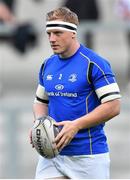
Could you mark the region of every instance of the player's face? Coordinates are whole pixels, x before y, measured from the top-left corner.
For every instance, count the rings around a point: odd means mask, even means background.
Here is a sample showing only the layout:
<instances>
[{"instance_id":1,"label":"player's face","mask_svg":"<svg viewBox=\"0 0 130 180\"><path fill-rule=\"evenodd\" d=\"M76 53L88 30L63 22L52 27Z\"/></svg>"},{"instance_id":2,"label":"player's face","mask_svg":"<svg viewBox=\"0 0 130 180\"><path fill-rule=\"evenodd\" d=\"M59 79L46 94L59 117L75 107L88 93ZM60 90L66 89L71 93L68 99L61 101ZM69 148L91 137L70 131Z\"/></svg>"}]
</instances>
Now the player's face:
<instances>
[{"instance_id":1,"label":"player's face","mask_svg":"<svg viewBox=\"0 0 130 180\"><path fill-rule=\"evenodd\" d=\"M62 57L67 57L72 53L70 52L72 48L70 47L72 46L74 33L68 31L56 30L51 30L47 31L47 32L50 44L52 49L55 54L58 54Z\"/></svg>"}]
</instances>

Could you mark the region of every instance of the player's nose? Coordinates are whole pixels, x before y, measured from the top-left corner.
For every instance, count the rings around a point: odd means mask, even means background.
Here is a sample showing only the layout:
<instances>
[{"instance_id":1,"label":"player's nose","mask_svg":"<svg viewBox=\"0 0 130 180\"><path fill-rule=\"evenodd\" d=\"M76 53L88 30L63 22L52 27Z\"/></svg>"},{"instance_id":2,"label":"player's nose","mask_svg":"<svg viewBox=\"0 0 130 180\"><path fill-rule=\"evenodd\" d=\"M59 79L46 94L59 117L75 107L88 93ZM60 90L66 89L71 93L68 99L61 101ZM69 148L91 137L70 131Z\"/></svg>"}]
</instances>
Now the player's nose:
<instances>
[{"instance_id":1,"label":"player's nose","mask_svg":"<svg viewBox=\"0 0 130 180\"><path fill-rule=\"evenodd\" d=\"M56 41L56 37L54 33L50 33L49 39L51 43L52 42Z\"/></svg>"}]
</instances>

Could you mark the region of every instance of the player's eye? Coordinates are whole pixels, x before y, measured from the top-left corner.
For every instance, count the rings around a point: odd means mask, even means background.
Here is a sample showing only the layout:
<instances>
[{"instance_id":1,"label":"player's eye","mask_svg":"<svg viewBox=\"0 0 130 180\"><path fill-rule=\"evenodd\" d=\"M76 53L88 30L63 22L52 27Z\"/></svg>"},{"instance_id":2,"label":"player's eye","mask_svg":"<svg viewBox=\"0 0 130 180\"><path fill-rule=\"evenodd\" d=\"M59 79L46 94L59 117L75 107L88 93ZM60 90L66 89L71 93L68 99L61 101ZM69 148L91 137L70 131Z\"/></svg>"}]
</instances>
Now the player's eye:
<instances>
[{"instance_id":1,"label":"player's eye","mask_svg":"<svg viewBox=\"0 0 130 180\"><path fill-rule=\"evenodd\" d=\"M50 36L50 32L47 32L47 35Z\"/></svg>"},{"instance_id":2,"label":"player's eye","mask_svg":"<svg viewBox=\"0 0 130 180\"><path fill-rule=\"evenodd\" d=\"M58 31L54 33L57 35L60 35L64 33L62 31Z\"/></svg>"}]
</instances>

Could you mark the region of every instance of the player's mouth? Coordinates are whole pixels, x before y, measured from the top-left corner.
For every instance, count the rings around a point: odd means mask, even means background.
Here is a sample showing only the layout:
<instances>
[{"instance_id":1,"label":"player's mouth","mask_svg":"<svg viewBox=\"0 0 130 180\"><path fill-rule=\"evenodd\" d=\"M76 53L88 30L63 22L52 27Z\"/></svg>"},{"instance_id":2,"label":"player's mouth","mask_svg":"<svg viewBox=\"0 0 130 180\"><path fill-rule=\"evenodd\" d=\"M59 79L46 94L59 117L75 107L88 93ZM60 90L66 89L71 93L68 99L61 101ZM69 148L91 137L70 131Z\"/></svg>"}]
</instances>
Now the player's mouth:
<instances>
[{"instance_id":1,"label":"player's mouth","mask_svg":"<svg viewBox=\"0 0 130 180\"><path fill-rule=\"evenodd\" d=\"M51 47L54 51L55 50L59 49L59 45L51 45Z\"/></svg>"}]
</instances>

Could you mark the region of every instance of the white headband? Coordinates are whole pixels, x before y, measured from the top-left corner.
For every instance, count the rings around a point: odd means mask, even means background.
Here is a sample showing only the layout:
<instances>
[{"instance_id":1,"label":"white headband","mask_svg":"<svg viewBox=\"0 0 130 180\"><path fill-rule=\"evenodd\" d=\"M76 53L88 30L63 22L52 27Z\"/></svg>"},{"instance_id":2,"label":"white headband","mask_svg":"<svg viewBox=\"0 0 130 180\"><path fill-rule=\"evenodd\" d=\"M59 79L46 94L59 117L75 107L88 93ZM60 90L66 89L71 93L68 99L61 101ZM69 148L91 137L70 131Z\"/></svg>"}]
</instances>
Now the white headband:
<instances>
[{"instance_id":1,"label":"white headband","mask_svg":"<svg viewBox=\"0 0 130 180\"><path fill-rule=\"evenodd\" d=\"M62 30L64 30L76 33L77 29L77 25L76 25L72 23L61 21L47 21L46 26L46 31L49 30L57 29Z\"/></svg>"}]
</instances>

